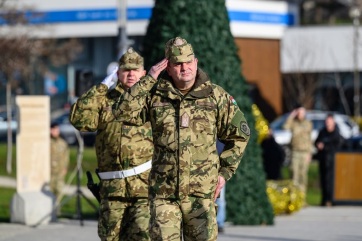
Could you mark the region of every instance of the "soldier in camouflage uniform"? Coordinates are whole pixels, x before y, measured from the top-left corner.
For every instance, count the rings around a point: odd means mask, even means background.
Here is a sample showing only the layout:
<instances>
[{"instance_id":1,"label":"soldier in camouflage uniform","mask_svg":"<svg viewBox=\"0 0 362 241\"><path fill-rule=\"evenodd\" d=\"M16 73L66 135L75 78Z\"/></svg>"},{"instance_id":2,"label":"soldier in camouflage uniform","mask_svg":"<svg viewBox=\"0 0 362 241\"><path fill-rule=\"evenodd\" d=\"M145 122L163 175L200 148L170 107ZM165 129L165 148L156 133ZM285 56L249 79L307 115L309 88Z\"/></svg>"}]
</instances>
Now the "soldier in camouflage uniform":
<instances>
[{"instance_id":1,"label":"soldier in camouflage uniform","mask_svg":"<svg viewBox=\"0 0 362 241\"><path fill-rule=\"evenodd\" d=\"M60 135L60 131L58 123L51 123L50 133L51 137L50 139L51 155L50 159L51 163L50 189L54 194L58 202L64 186L65 182L65 177L67 173L68 169L69 161L69 148L67 143Z\"/></svg>"},{"instance_id":2,"label":"soldier in camouflage uniform","mask_svg":"<svg viewBox=\"0 0 362 241\"><path fill-rule=\"evenodd\" d=\"M311 139L312 125L310 121L305 118L306 112L305 108L299 107L291 112L286 121L283 127L285 129L290 130L292 134L291 143L290 143L292 155L291 160L291 165L292 177L293 181L301 190L305 195L307 190L308 174L309 165L311 160L311 156L313 144Z\"/></svg>"},{"instance_id":3,"label":"soldier in camouflage uniform","mask_svg":"<svg viewBox=\"0 0 362 241\"><path fill-rule=\"evenodd\" d=\"M139 78L145 75L143 58L130 47L119 61L119 67L99 84L95 85L78 99L71 109L70 121L79 131L97 131L95 146L98 163L99 175L101 179L100 184L100 195L101 199L98 228L98 234L102 241L119 240L135 241L150 240L148 229L150 215L148 201L148 181L153 151L153 146L150 122L146 122L140 126L127 125L115 118L113 110L125 91L139 81ZM111 87L117 82L115 88Z\"/></svg>"},{"instance_id":4,"label":"soldier in camouflage uniform","mask_svg":"<svg viewBox=\"0 0 362 241\"><path fill-rule=\"evenodd\" d=\"M65 181L65 176L68 172L69 158L69 147L67 142L60 136L60 131L58 123L52 123L50 127L50 189L54 194L57 199L58 199L63 189Z\"/></svg>"},{"instance_id":5,"label":"soldier in camouflage uniform","mask_svg":"<svg viewBox=\"0 0 362 241\"><path fill-rule=\"evenodd\" d=\"M149 194L151 211L150 234L152 240L217 240L217 231L215 201L226 181L230 179L235 172L241 160L250 136L250 130L243 114L232 97L219 86L212 83L206 73L197 67L197 61L191 45L184 39L178 37L167 41L165 49L166 58L151 68L149 74L128 91L118 110L120 118L125 121L140 125L147 121L151 122L155 148L150 176L150 190ZM219 158L216 146L217 138L226 145ZM166 68L167 72L157 81L158 74ZM141 114L146 109L146 115Z\"/></svg>"}]
</instances>

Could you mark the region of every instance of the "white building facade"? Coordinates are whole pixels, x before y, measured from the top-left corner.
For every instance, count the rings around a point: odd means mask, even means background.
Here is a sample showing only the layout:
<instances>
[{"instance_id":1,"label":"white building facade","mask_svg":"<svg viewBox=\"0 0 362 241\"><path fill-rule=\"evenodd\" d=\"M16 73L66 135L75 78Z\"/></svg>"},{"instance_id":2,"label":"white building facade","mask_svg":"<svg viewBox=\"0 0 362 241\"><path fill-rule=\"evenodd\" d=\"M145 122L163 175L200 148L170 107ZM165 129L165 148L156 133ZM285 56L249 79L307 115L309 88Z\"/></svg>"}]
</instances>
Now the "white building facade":
<instances>
[{"instance_id":1,"label":"white building facade","mask_svg":"<svg viewBox=\"0 0 362 241\"><path fill-rule=\"evenodd\" d=\"M56 38L60 39L75 38L81 39L84 46L84 50L77 60L67 66L53 70L66 77L69 94L74 92L74 74L77 69L87 69L92 70L95 82L100 81L105 75L108 64L117 60L118 30L122 16L121 6L126 5L126 30L128 38L132 40L132 45L138 50L142 44L142 39L145 34L154 4L153 0L68 0L57 1L41 0L12 0L7 3L16 5L21 9L25 7L30 7L39 14L34 17L30 17L29 21L34 24L42 24L43 28L34 30L32 34L37 38ZM229 14L231 31L236 40L247 39L249 44L256 40L262 41L268 46L270 42L279 43L286 28L298 25L299 17L298 6L290 1L250 0L226 0L225 3ZM246 67L246 79L252 79L252 83L263 81L263 77L256 76ZM9 34L13 31L0 19L0 36ZM254 61L247 56L241 56L245 65L255 65ZM248 46L243 46L243 41L237 42L241 55ZM272 98L275 94L266 97L269 101L274 102L274 106L280 105L280 100L276 101ZM279 56L279 46L271 48ZM281 72L277 67L276 72ZM260 58L264 55L260 53Z\"/></svg>"},{"instance_id":2,"label":"white building facade","mask_svg":"<svg viewBox=\"0 0 362 241\"><path fill-rule=\"evenodd\" d=\"M349 115L355 115L355 108L359 109L355 98L358 97L361 101L362 85L362 80L361 76L362 68L362 27L356 28L353 26L314 26L310 27L292 27L285 30L281 42L281 69L283 76L307 76L314 78L315 88L314 95L309 98L315 98L313 108L323 110L330 110L348 114ZM360 114L362 109L360 105Z\"/></svg>"}]
</instances>

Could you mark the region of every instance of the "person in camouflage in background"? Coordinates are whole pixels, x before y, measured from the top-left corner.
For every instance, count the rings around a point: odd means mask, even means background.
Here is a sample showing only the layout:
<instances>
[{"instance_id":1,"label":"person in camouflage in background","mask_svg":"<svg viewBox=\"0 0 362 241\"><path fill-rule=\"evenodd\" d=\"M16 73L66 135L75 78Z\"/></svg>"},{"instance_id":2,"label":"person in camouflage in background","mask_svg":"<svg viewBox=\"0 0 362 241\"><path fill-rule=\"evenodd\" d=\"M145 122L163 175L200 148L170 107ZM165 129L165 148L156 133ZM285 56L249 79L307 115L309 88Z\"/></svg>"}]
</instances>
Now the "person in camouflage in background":
<instances>
[{"instance_id":1,"label":"person in camouflage in background","mask_svg":"<svg viewBox=\"0 0 362 241\"><path fill-rule=\"evenodd\" d=\"M165 52L166 58L151 68L147 76L143 78L126 93L118 111L119 117L123 120L140 126L147 121L151 122L155 148L150 176L150 189L149 193L151 214L150 235L152 240L217 240L217 231L215 201L226 181L230 179L235 172L241 160L250 136L250 130L242 113L232 96L220 87L212 83L206 73L197 67L197 59L194 54L192 46L184 39L178 37L170 40L166 43ZM226 145L219 157L216 145L217 138ZM157 82L157 77L166 68L167 72ZM146 115L139 114L146 109Z\"/></svg>"},{"instance_id":2,"label":"person in camouflage in background","mask_svg":"<svg viewBox=\"0 0 362 241\"><path fill-rule=\"evenodd\" d=\"M74 127L81 131L97 131L95 144L100 182L100 207L98 227L98 234L101 239L107 241L114 240L141 241L150 239L148 229L150 215L148 201L148 181L153 151L153 146L150 122L146 122L140 126L133 126L124 124L114 116L113 108L118 105L119 100L125 91L139 81L139 78L145 75L143 58L130 47L119 61L119 68L117 68L99 84L94 86L80 97L71 107L70 121ZM112 88L117 83L116 87Z\"/></svg>"},{"instance_id":3,"label":"person in camouflage in background","mask_svg":"<svg viewBox=\"0 0 362 241\"><path fill-rule=\"evenodd\" d=\"M311 134L313 126L311 122L305 118L306 112L305 107L298 107L291 112L286 121L283 128L287 130L290 130L292 135L290 144L291 148L291 165L292 177L294 184L298 186L304 194L304 205L307 188L309 163L310 164L313 145L311 138Z\"/></svg>"},{"instance_id":4,"label":"person in camouflage in background","mask_svg":"<svg viewBox=\"0 0 362 241\"><path fill-rule=\"evenodd\" d=\"M58 123L51 123L50 130L50 149L51 147L50 156L51 163L50 164L51 168L50 183L50 189L56 197L56 201L59 202L60 196L64 187L65 181L65 177L68 171L69 161L70 161L69 156L69 147L67 143L60 135L60 131ZM57 212L59 213L59 209Z\"/></svg>"}]
</instances>

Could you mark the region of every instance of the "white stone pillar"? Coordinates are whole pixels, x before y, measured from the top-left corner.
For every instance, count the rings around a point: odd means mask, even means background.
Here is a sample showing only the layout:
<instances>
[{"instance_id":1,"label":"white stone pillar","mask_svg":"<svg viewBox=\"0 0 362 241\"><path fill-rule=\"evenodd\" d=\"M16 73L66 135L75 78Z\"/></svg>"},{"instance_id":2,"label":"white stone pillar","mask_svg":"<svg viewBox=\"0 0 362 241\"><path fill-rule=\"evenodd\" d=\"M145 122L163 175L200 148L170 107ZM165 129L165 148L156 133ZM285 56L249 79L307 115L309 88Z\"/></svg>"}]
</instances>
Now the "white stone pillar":
<instances>
[{"instance_id":1,"label":"white stone pillar","mask_svg":"<svg viewBox=\"0 0 362 241\"><path fill-rule=\"evenodd\" d=\"M49 191L50 171L50 100L49 96L17 96L16 101L18 109L18 131L16 141L16 167L17 191L12 200L11 207L11 222L20 223L27 225L37 225L49 223L55 216L53 209L54 195Z\"/></svg>"}]
</instances>

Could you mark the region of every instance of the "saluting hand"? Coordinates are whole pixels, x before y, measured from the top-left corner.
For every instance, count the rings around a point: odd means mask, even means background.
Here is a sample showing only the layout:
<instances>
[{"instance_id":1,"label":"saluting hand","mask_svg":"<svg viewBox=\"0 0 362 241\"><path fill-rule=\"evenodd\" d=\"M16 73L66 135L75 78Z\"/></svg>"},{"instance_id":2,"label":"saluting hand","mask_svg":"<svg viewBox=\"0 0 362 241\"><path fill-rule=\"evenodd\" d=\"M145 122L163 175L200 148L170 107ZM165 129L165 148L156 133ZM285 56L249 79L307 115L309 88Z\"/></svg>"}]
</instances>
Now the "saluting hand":
<instances>
[{"instance_id":1,"label":"saluting hand","mask_svg":"<svg viewBox=\"0 0 362 241\"><path fill-rule=\"evenodd\" d=\"M151 67L151 68L148 74L155 79L157 79L160 73L167 67L168 61L165 57L164 59L155 65Z\"/></svg>"},{"instance_id":2,"label":"saluting hand","mask_svg":"<svg viewBox=\"0 0 362 241\"><path fill-rule=\"evenodd\" d=\"M117 75L119 68L117 65L112 72L100 83L106 84L108 88L110 88L114 85L115 85L118 80L118 76Z\"/></svg>"},{"instance_id":3,"label":"saluting hand","mask_svg":"<svg viewBox=\"0 0 362 241\"><path fill-rule=\"evenodd\" d=\"M294 109L290 114L291 119L292 118L296 117L298 113L298 109Z\"/></svg>"}]
</instances>

